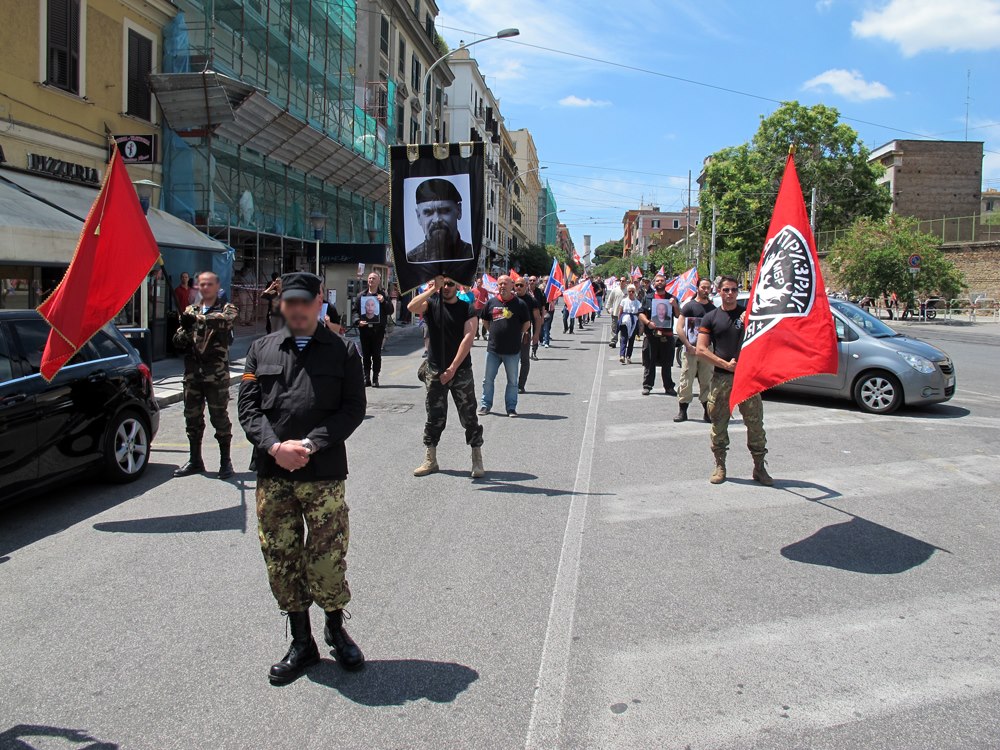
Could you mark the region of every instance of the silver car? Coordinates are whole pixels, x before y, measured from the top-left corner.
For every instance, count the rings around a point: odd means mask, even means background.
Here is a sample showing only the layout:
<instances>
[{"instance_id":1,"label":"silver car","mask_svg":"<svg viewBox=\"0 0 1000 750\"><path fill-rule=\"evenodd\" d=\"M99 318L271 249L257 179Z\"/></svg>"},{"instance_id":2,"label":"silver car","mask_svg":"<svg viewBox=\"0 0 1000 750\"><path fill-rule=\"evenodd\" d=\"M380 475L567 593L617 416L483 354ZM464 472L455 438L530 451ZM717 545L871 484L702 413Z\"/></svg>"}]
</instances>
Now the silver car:
<instances>
[{"instance_id":1,"label":"silver car","mask_svg":"<svg viewBox=\"0 0 1000 750\"><path fill-rule=\"evenodd\" d=\"M817 375L798 379L780 386L779 390L830 396L852 400L864 411L877 414L890 414L902 405L918 405L945 402L953 397L956 387L955 366L947 354L929 344L896 332L880 320L859 307L843 301L831 299L830 304L833 314L838 340L839 365L837 375Z\"/></svg>"}]
</instances>

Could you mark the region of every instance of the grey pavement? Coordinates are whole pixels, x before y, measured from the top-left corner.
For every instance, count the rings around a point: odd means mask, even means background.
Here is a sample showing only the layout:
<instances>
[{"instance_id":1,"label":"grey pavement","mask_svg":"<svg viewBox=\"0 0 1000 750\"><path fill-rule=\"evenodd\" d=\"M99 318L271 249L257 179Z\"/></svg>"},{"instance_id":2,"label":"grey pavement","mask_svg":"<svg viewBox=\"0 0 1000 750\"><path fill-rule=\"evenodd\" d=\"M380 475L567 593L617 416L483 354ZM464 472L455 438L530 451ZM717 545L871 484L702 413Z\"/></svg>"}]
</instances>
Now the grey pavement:
<instances>
[{"instance_id":1,"label":"grey pavement","mask_svg":"<svg viewBox=\"0 0 1000 750\"><path fill-rule=\"evenodd\" d=\"M703 750L758 748L1000 748L1000 505L1000 391L997 387L1000 339L988 330L927 326L917 334L947 350L957 365L958 393L950 403L878 419L842 402L774 395L765 400L773 489L753 485L739 420L733 420L732 482L711 487L707 424L672 424L676 401L661 394L640 397L641 367L621 365L600 338L607 319L540 352L519 405L522 418L485 417L487 479L469 480L469 455L453 412L440 449L441 474L416 480L423 416L419 337L400 338L386 360L381 389L369 391L369 417L349 442L352 606L349 628L370 658L366 671L348 676L329 658L288 688L269 687L265 673L286 649L284 625L268 590L255 532L253 476L244 470L229 484L208 476L169 479L185 452L180 406L166 407L149 472L137 484L121 488L86 482L0 513L0 627L2 631L0 749L75 747L88 740L109 748L669 748ZM237 466L247 466L248 445L235 447ZM475 368L482 373L482 342L474 351Z\"/></svg>"}]
</instances>

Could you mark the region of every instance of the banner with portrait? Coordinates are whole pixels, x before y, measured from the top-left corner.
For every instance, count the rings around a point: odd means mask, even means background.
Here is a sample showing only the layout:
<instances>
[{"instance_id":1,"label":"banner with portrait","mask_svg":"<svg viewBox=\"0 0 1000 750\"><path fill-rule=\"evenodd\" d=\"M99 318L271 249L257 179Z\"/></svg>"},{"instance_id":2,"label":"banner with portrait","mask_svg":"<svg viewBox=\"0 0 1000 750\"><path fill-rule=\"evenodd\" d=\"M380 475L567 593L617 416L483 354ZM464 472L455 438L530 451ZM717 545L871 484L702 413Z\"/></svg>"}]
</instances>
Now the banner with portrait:
<instances>
[{"instance_id":1,"label":"banner with portrait","mask_svg":"<svg viewBox=\"0 0 1000 750\"><path fill-rule=\"evenodd\" d=\"M480 255L485 218L484 182L484 143L462 143L393 146L390 150L391 178L390 234L395 271L401 291L409 291L441 274L467 286L473 285Z\"/></svg>"}]
</instances>

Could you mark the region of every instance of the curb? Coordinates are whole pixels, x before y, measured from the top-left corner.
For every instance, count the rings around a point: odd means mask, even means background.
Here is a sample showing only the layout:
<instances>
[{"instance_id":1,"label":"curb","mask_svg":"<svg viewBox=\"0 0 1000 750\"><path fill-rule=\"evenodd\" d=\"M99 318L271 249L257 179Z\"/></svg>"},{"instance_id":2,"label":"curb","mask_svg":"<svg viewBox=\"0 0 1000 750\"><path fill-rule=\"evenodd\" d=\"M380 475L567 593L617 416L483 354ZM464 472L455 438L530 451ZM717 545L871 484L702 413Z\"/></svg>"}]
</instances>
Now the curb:
<instances>
[{"instance_id":1,"label":"curb","mask_svg":"<svg viewBox=\"0 0 1000 750\"><path fill-rule=\"evenodd\" d=\"M155 399L158 406L161 410L166 407L183 401L183 390L179 391L181 392L173 393L167 396L156 396ZM239 374L231 374L229 383L230 387L240 381L243 375Z\"/></svg>"}]
</instances>

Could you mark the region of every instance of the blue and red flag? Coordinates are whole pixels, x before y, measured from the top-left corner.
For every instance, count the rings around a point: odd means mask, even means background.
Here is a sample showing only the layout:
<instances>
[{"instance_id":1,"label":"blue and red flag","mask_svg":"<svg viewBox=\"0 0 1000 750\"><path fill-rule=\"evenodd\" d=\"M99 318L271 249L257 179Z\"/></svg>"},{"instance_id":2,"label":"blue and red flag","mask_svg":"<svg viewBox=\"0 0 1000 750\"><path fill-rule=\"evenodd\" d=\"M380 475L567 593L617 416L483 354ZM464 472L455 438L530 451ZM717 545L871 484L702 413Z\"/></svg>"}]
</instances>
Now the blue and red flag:
<instances>
[{"instance_id":1,"label":"blue and red flag","mask_svg":"<svg viewBox=\"0 0 1000 750\"><path fill-rule=\"evenodd\" d=\"M630 275L633 280L637 280L642 278L642 271L638 266L634 266L632 270Z\"/></svg>"},{"instance_id":2,"label":"blue and red flag","mask_svg":"<svg viewBox=\"0 0 1000 750\"><path fill-rule=\"evenodd\" d=\"M686 272L670 280L666 285L665 290L675 296L681 305L696 296L699 279L696 267L693 267Z\"/></svg>"},{"instance_id":3,"label":"blue and red flag","mask_svg":"<svg viewBox=\"0 0 1000 750\"><path fill-rule=\"evenodd\" d=\"M563 293L569 312L572 317L579 317L598 312L598 305L592 283L588 279L575 286L566 289Z\"/></svg>"},{"instance_id":4,"label":"blue and red flag","mask_svg":"<svg viewBox=\"0 0 1000 750\"><path fill-rule=\"evenodd\" d=\"M497 294L499 291L497 279L486 273L482 274L483 287L492 294Z\"/></svg>"},{"instance_id":5,"label":"blue and red flag","mask_svg":"<svg viewBox=\"0 0 1000 750\"><path fill-rule=\"evenodd\" d=\"M565 278L561 266L557 260L553 258L553 263L544 292L547 302L551 303L557 299L563 292L565 288Z\"/></svg>"}]
</instances>

